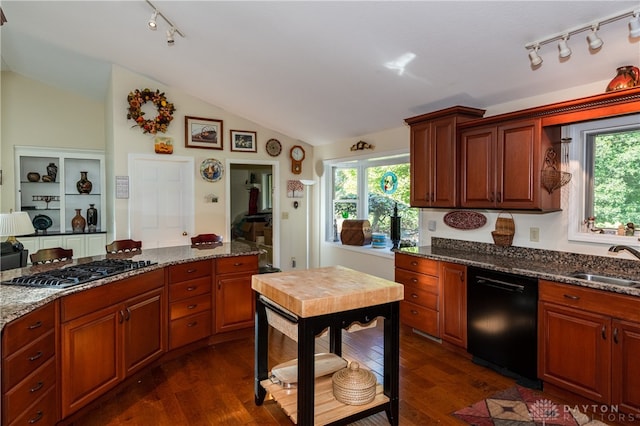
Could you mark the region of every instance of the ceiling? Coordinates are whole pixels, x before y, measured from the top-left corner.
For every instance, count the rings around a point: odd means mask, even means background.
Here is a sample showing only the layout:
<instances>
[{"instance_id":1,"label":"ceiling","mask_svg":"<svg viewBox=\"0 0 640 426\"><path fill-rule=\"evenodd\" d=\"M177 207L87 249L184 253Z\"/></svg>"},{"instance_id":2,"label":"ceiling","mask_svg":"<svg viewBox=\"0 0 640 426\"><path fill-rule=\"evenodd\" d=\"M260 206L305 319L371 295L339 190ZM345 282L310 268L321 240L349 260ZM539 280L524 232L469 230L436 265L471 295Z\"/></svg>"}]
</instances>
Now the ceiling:
<instances>
[{"instance_id":1,"label":"ceiling","mask_svg":"<svg viewBox=\"0 0 640 426\"><path fill-rule=\"evenodd\" d=\"M316 146L403 125L402 119L458 104L480 108L612 78L618 66L640 63L640 38L629 38L627 18L601 27L599 34L605 44L597 53L588 50L585 31L568 40L574 54L561 62L555 42L544 46L539 51L545 62L536 71L531 68L524 45L633 9L640 9L639 1L410 1L285 1L157 1L153 2L185 35L185 39L176 34L173 47L166 43L167 24L159 18L158 32L146 28L153 9L143 0L119 1L0 1L8 21L0 30L3 69L98 100L105 99L111 64L116 64L296 139ZM416 54L402 74L384 65L407 53ZM127 94L122 94L124 108Z\"/></svg>"}]
</instances>

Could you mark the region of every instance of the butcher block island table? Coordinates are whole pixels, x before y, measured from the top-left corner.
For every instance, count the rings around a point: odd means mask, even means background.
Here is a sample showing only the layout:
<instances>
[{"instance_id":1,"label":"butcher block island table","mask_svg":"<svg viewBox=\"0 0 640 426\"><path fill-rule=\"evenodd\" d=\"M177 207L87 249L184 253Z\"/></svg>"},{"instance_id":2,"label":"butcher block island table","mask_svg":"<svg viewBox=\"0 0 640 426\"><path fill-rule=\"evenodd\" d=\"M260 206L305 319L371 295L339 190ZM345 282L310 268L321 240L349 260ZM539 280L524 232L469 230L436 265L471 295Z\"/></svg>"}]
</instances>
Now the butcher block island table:
<instances>
[{"instance_id":1,"label":"butcher block island table","mask_svg":"<svg viewBox=\"0 0 640 426\"><path fill-rule=\"evenodd\" d=\"M346 424L384 410L391 425L398 425L399 355L399 301L403 299L404 287L400 284L340 266L298 271L256 275L252 276L252 285L256 298L255 353L255 401L258 406L262 404L268 391L295 424L305 425ZM379 317L384 319L384 368L383 381L373 402L365 405L345 405L333 398L331 376L314 380L315 337L329 327L330 352L340 356L342 351L342 329L357 323L364 325ZM298 381L295 389L285 389L269 380L268 361L268 328L267 309L295 324L297 328L298 356Z\"/></svg>"}]
</instances>

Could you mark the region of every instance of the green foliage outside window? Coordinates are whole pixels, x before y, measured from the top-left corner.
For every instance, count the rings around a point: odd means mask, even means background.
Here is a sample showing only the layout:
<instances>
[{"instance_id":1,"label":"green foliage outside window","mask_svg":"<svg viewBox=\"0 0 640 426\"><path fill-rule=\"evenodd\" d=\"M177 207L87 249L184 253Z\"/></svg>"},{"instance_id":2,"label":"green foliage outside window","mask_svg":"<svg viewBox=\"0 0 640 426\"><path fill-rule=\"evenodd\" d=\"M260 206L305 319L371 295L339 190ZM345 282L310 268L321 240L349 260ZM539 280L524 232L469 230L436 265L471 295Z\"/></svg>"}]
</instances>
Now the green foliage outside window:
<instances>
[{"instance_id":1,"label":"green foliage outside window","mask_svg":"<svg viewBox=\"0 0 640 426\"><path fill-rule=\"evenodd\" d=\"M596 218L596 226L606 228L614 228L621 224L633 222L637 225L640 221L640 130L597 135L594 144L593 211Z\"/></svg>"}]
</instances>

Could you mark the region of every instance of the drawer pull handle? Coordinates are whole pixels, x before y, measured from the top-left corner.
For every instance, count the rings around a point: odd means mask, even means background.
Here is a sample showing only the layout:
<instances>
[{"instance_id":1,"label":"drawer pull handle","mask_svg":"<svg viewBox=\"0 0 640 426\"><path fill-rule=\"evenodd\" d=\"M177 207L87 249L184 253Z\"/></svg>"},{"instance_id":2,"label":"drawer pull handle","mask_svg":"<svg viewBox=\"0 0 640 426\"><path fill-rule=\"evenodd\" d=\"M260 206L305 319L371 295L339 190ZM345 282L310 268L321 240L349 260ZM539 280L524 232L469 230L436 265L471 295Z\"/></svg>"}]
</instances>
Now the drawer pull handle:
<instances>
[{"instance_id":1,"label":"drawer pull handle","mask_svg":"<svg viewBox=\"0 0 640 426\"><path fill-rule=\"evenodd\" d=\"M31 424L37 423L37 422L41 420L43 416L43 412L40 410L38 410L35 417L29 420L28 423Z\"/></svg>"},{"instance_id":2,"label":"drawer pull handle","mask_svg":"<svg viewBox=\"0 0 640 426\"><path fill-rule=\"evenodd\" d=\"M193 273L197 271L197 269L188 269L187 272L187 273L191 274L189 273Z\"/></svg>"},{"instance_id":3,"label":"drawer pull handle","mask_svg":"<svg viewBox=\"0 0 640 426\"><path fill-rule=\"evenodd\" d=\"M125 315L124 319L127 321L129 321L131 317L131 312L128 306L125 311Z\"/></svg>"},{"instance_id":4,"label":"drawer pull handle","mask_svg":"<svg viewBox=\"0 0 640 426\"><path fill-rule=\"evenodd\" d=\"M235 265L233 266L238 267L243 265L243 263L241 262L237 262L233 264Z\"/></svg>"},{"instance_id":5,"label":"drawer pull handle","mask_svg":"<svg viewBox=\"0 0 640 426\"><path fill-rule=\"evenodd\" d=\"M613 332L613 340L615 344L617 344L619 343L618 338L618 328L616 327Z\"/></svg>"},{"instance_id":6,"label":"drawer pull handle","mask_svg":"<svg viewBox=\"0 0 640 426\"><path fill-rule=\"evenodd\" d=\"M29 326L28 329L31 330L36 329L42 326L42 322L41 321L37 321L37 322Z\"/></svg>"},{"instance_id":7,"label":"drawer pull handle","mask_svg":"<svg viewBox=\"0 0 640 426\"><path fill-rule=\"evenodd\" d=\"M572 300L578 300L581 298L578 296L566 294L564 294L564 298Z\"/></svg>"},{"instance_id":8,"label":"drawer pull handle","mask_svg":"<svg viewBox=\"0 0 640 426\"><path fill-rule=\"evenodd\" d=\"M189 310L193 309L197 307L197 304L190 304L192 305L188 305L187 308L187 309L191 309Z\"/></svg>"},{"instance_id":9,"label":"drawer pull handle","mask_svg":"<svg viewBox=\"0 0 640 426\"><path fill-rule=\"evenodd\" d=\"M411 314L414 315L418 315L418 312L415 310L411 310Z\"/></svg>"},{"instance_id":10,"label":"drawer pull handle","mask_svg":"<svg viewBox=\"0 0 640 426\"><path fill-rule=\"evenodd\" d=\"M411 296L412 298L417 299L418 297L419 296L415 293L412 293Z\"/></svg>"},{"instance_id":11,"label":"drawer pull handle","mask_svg":"<svg viewBox=\"0 0 640 426\"><path fill-rule=\"evenodd\" d=\"M43 353L42 351L38 351L36 354L28 358L30 362L31 361L34 361L42 357Z\"/></svg>"},{"instance_id":12,"label":"drawer pull handle","mask_svg":"<svg viewBox=\"0 0 640 426\"><path fill-rule=\"evenodd\" d=\"M606 340L606 326L603 325L601 329L601 335L603 340Z\"/></svg>"},{"instance_id":13,"label":"drawer pull handle","mask_svg":"<svg viewBox=\"0 0 640 426\"><path fill-rule=\"evenodd\" d=\"M197 289L197 286L191 286L187 288L187 291L193 291Z\"/></svg>"},{"instance_id":14,"label":"drawer pull handle","mask_svg":"<svg viewBox=\"0 0 640 426\"><path fill-rule=\"evenodd\" d=\"M190 328L195 326L199 323L196 321L192 322L191 322L187 324L187 328L188 327Z\"/></svg>"},{"instance_id":15,"label":"drawer pull handle","mask_svg":"<svg viewBox=\"0 0 640 426\"><path fill-rule=\"evenodd\" d=\"M44 385L45 384L41 381L39 381L35 386L30 389L31 394L32 393L36 392L41 389Z\"/></svg>"},{"instance_id":16,"label":"drawer pull handle","mask_svg":"<svg viewBox=\"0 0 640 426\"><path fill-rule=\"evenodd\" d=\"M411 265L413 266L417 266L418 264L418 262L416 261L411 261Z\"/></svg>"},{"instance_id":17,"label":"drawer pull handle","mask_svg":"<svg viewBox=\"0 0 640 426\"><path fill-rule=\"evenodd\" d=\"M121 309L119 312L119 321L118 321L121 325L124 321L124 313Z\"/></svg>"},{"instance_id":18,"label":"drawer pull handle","mask_svg":"<svg viewBox=\"0 0 640 426\"><path fill-rule=\"evenodd\" d=\"M411 281L416 284L418 283L418 279L416 278L412 278Z\"/></svg>"}]
</instances>

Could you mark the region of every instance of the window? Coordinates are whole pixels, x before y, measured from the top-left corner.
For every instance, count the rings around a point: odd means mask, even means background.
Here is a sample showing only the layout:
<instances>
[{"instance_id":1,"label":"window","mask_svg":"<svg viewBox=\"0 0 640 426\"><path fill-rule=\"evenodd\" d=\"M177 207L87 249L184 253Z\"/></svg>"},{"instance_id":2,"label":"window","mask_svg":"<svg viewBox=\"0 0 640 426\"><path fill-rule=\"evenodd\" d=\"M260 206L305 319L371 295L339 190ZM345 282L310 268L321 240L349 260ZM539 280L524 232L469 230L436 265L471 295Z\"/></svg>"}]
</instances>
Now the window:
<instances>
[{"instance_id":1,"label":"window","mask_svg":"<svg viewBox=\"0 0 640 426\"><path fill-rule=\"evenodd\" d=\"M326 174L331 180L328 185L330 198L328 217L333 218L327 233L329 241L340 241L341 224L344 219L367 219L371 224L373 233L385 234L390 240L391 217L397 204L398 214L401 218L401 238L404 245L417 245L419 234L418 210L410 208L410 178L409 157L406 153L389 157L332 163L327 167L330 172Z\"/></svg>"},{"instance_id":2,"label":"window","mask_svg":"<svg viewBox=\"0 0 640 426\"><path fill-rule=\"evenodd\" d=\"M585 241L615 242L617 236L633 236L629 230L628 223L635 223L635 229L640 229L640 115L589 122L571 126L572 140L571 158L574 165L572 172L579 179L571 188L571 215L569 231L569 238ZM589 218L595 218L590 224Z\"/></svg>"}]
</instances>

